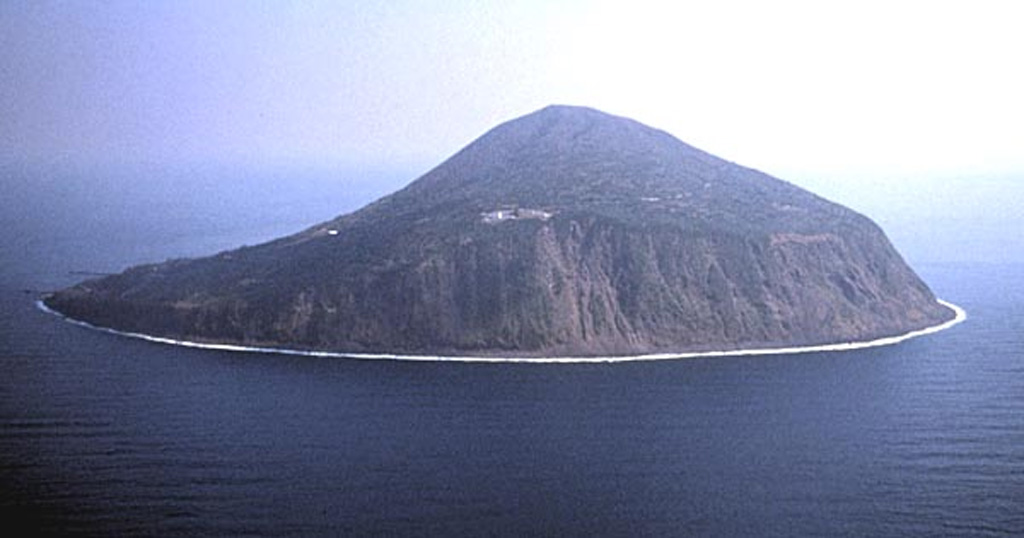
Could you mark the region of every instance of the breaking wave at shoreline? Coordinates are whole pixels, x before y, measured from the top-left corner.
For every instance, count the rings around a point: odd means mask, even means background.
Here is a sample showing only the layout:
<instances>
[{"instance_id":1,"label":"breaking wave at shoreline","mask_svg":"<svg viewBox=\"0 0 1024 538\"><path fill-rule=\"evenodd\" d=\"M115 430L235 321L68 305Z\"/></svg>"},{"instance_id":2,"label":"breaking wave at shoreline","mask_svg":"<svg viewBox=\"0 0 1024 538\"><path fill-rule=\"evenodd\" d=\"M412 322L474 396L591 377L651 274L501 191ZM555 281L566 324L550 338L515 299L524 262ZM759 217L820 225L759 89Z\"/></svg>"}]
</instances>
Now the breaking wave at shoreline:
<instances>
[{"instance_id":1,"label":"breaking wave at shoreline","mask_svg":"<svg viewBox=\"0 0 1024 538\"><path fill-rule=\"evenodd\" d=\"M386 360L440 362L476 362L549 364L554 363L605 363L726 357L757 356L847 351L893 345L915 338L940 332L956 325L967 319L966 311L953 303L938 299L940 304L952 310L955 314L953 319L934 326L909 332L904 334L867 341L783 348L738 349L740 350L648 354L600 357L505 357L459 356L370 353L351 353L328 351L300 350L282 348L196 342L123 331L99 326L67 316L47 306L42 298L35 302L39 309L76 325L103 332L158 343L191 348L225 351L330 358L338 358L364 360Z\"/></svg>"}]
</instances>

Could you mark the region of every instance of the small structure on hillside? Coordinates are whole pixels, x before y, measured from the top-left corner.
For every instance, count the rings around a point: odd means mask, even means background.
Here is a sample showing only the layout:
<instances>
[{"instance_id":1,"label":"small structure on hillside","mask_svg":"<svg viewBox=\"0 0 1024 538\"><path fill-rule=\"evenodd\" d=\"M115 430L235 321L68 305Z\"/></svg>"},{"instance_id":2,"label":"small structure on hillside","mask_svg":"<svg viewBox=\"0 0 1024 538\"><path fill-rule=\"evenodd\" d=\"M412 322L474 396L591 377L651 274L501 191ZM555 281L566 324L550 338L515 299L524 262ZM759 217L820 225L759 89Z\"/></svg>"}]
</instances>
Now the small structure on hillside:
<instances>
[{"instance_id":1,"label":"small structure on hillside","mask_svg":"<svg viewBox=\"0 0 1024 538\"><path fill-rule=\"evenodd\" d=\"M545 221L551 218L553 214L549 212L539 209L523 208L516 207L512 208L504 208L489 212L485 212L481 214L482 219L484 223L489 224L513 220L539 219Z\"/></svg>"}]
</instances>

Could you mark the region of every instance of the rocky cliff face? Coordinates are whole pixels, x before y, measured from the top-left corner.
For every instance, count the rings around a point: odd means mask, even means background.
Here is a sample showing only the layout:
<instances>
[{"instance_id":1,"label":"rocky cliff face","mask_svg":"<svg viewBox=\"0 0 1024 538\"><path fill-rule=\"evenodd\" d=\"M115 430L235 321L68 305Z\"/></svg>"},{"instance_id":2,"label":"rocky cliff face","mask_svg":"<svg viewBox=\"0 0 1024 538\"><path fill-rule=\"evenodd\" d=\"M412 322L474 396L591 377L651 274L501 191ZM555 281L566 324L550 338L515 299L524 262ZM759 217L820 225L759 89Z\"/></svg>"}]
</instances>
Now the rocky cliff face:
<instances>
[{"instance_id":1,"label":"rocky cliff face","mask_svg":"<svg viewBox=\"0 0 1024 538\"><path fill-rule=\"evenodd\" d=\"M204 258L138 267L53 294L46 303L65 314L103 326L186 339L357 352L534 355L625 354L818 344L873 339L934 325L953 317L897 254L880 229L864 217L765 174L721 160L640 123L579 107L549 107L494 129L409 186L358 211L273 242Z\"/></svg>"}]
</instances>

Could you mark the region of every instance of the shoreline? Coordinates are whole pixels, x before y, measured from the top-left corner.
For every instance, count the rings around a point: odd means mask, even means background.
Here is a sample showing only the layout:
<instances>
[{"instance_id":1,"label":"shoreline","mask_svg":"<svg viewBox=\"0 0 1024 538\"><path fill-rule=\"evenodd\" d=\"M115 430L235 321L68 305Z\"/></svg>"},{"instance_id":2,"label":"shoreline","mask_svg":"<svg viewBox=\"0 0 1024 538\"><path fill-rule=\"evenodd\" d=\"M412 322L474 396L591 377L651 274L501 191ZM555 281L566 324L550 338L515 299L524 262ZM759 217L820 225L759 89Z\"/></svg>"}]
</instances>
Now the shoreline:
<instances>
[{"instance_id":1,"label":"shoreline","mask_svg":"<svg viewBox=\"0 0 1024 538\"><path fill-rule=\"evenodd\" d=\"M938 303L952 310L955 315L953 319L934 326L909 332L904 334L867 341L784 348L742 349L738 350L672 353L662 353L600 357L492 357L394 354L370 353L350 353L327 351L309 351L279 348L195 342L124 331L94 325L90 323L72 318L48 307L41 298L35 304L41 311L57 316L63 320L79 326L116 335L182 347L211 350L328 358L337 358L363 360L388 360L430 362L501 363L571 364L628 362L727 357L760 356L848 351L894 345L912 339L940 332L959 324L967 319L967 312L957 305L937 298Z\"/></svg>"}]
</instances>

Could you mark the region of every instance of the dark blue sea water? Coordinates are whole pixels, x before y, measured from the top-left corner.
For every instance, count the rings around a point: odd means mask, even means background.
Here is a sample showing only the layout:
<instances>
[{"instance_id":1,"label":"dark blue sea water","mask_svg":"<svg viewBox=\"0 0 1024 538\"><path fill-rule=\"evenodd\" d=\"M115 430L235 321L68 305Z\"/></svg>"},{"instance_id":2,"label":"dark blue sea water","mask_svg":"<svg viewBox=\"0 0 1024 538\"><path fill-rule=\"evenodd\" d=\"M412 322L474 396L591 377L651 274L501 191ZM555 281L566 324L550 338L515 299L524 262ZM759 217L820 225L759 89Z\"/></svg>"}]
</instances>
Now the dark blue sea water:
<instances>
[{"instance_id":1,"label":"dark blue sea water","mask_svg":"<svg viewBox=\"0 0 1024 538\"><path fill-rule=\"evenodd\" d=\"M363 203L378 192L351 190L316 174L282 179L211 170L164 172L150 185L133 173L41 171L7 167L0 225L0 515L7 526L26 524L38 534L153 535L638 536L1007 536L1024 534L1024 285L1020 266L975 264L925 265L917 269L941 296L968 309L970 319L952 330L892 347L837 353L594 365L456 364L320 359L188 349L119 337L74 326L35 309L36 294L83 278L68 271L112 272L132 263L206 253L300 229Z\"/></svg>"}]
</instances>

